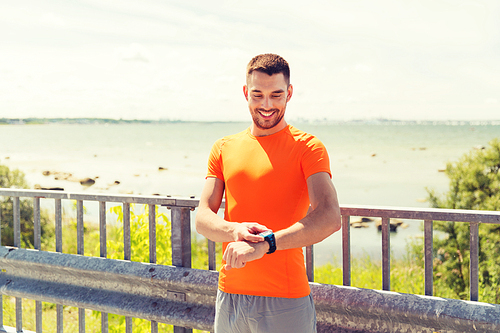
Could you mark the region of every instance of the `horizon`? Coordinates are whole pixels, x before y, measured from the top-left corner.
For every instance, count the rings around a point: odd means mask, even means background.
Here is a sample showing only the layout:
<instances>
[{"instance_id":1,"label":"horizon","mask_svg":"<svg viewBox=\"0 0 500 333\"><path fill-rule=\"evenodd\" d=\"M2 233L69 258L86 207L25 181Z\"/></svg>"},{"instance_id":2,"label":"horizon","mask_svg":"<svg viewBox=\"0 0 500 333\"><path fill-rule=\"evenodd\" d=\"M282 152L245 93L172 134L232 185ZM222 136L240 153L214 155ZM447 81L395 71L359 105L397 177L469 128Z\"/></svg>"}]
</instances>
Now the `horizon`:
<instances>
[{"instance_id":1,"label":"horizon","mask_svg":"<svg viewBox=\"0 0 500 333\"><path fill-rule=\"evenodd\" d=\"M178 119L182 121L246 121L249 112L242 91L247 63L256 54L272 52L283 56L290 64L294 95L287 107L287 115L292 119L343 121L384 118L405 121L489 121L500 117L500 2L495 0L475 0L403 2L360 0L356 2L314 0L308 3L278 0L272 3L257 0L251 4L229 0L185 2L181 1L137 0L103 2L96 0L72 2L20 0L0 4L1 50L0 57L0 118L69 118Z\"/></svg>"},{"instance_id":2,"label":"horizon","mask_svg":"<svg viewBox=\"0 0 500 333\"><path fill-rule=\"evenodd\" d=\"M248 123L252 120L191 120L169 119L144 119L134 118L136 119L87 117L67 118L56 117L54 118L43 118L29 117L27 118L0 118L0 125L37 125L61 123L72 124L80 124L84 125L91 124L111 124L134 123L144 124L167 123ZM420 125L489 125L496 126L500 125L500 118L492 120L430 120L426 119L420 120L416 119L404 120L400 119L372 118L343 120L325 119L310 119L298 118L296 119L287 120L288 123L304 123L320 125L345 124L390 125L411 125L415 124Z\"/></svg>"}]
</instances>

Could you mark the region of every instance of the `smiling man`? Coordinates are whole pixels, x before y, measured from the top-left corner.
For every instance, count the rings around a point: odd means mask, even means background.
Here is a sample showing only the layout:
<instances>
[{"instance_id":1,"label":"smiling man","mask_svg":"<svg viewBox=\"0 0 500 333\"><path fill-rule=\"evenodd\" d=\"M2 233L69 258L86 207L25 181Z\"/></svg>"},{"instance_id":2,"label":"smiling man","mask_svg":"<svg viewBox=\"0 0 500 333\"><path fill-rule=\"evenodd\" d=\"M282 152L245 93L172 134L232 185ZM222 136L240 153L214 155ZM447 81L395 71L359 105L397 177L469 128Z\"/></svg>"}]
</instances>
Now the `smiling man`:
<instances>
[{"instance_id":1,"label":"smiling man","mask_svg":"<svg viewBox=\"0 0 500 333\"><path fill-rule=\"evenodd\" d=\"M213 145L209 158L207 179L202 193L196 219L196 228L198 232L215 242L223 242L223 260L220 274L216 306L215 333L234 332L316 332L316 316L305 269L302 248L317 243L340 229L340 212L336 192L331 181L329 157L323 144L315 137L288 125L285 119L286 106L293 94L288 63L282 57L272 54L263 54L253 58L247 66L246 85L242 88L253 120L248 129L240 133L224 137ZM226 201L224 219L216 214L224 196Z\"/></svg>"}]
</instances>

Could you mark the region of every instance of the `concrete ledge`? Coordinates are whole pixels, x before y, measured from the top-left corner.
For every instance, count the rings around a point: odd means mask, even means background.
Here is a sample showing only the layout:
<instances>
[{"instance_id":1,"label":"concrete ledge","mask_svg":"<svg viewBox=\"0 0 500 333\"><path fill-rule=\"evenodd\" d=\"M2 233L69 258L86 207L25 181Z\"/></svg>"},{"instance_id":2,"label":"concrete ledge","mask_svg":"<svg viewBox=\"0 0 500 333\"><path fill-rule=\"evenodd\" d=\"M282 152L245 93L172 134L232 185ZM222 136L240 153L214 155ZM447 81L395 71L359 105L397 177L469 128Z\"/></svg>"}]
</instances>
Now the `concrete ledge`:
<instances>
[{"instance_id":1,"label":"concrete ledge","mask_svg":"<svg viewBox=\"0 0 500 333\"><path fill-rule=\"evenodd\" d=\"M152 264L5 247L0 248L0 284L0 292L6 295L72 306L145 319L185 327L207 330L213 330L214 310L218 273L214 271L192 269ZM310 283L317 311L318 332L368 333L373 332L427 332L431 333L500 332L500 306L491 304L349 287Z\"/></svg>"},{"instance_id":2,"label":"concrete ledge","mask_svg":"<svg viewBox=\"0 0 500 333\"><path fill-rule=\"evenodd\" d=\"M500 332L500 306L492 304L433 297L359 288L311 283L311 288L314 296L318 317L318 332L450 332Z\"/></svg>"}]
</instances>

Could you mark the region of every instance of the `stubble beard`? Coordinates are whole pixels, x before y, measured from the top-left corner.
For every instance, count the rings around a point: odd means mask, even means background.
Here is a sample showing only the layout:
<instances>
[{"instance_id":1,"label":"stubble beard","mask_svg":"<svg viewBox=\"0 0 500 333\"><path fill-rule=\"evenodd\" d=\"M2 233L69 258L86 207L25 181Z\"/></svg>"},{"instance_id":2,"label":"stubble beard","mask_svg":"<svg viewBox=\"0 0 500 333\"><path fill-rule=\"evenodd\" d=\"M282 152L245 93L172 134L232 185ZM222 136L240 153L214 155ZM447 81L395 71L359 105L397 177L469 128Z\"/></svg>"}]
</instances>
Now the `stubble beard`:
<instances>
[{"instance_id":1,"label":"stubble beard","mask_svg":"<svg viewBox=\"0 0 500 333\"><path fill-rule=\"evenodd\" d=\"M270 129L276 126L280 123L284 116L284 110L280 113L281 110L274 108L269 110L259 109L261 108L256 108L252 114L253 121L257 128L265 130ZM278 116L269 120L264 120L260 118L260 115L259 110L266 111L268 112L273 111L274 112L273 116L277 114L278 114Z\"/></svg>"}]
</instances>

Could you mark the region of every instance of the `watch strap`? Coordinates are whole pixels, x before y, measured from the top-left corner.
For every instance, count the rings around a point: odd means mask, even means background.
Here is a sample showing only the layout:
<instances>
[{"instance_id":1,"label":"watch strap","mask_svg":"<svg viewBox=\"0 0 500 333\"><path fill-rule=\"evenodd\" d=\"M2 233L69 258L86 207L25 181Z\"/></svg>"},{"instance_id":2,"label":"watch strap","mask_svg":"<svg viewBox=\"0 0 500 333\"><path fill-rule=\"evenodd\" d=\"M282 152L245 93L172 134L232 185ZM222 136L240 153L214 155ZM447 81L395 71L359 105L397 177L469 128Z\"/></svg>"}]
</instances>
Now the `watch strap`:
<instances>
[{"instance_id":1,"label":"watch strap","mask_svg":"<svg viewBox=\"0 0 500 333\"><path fill-rule=\"evenodd\" d=\"M274 233L272 233L264 237L265 241L268 242L269 246L269 250L268 250L267 254L271 254L275 252L276 250L276 242Z\"/></svg>"}]
</instances>

